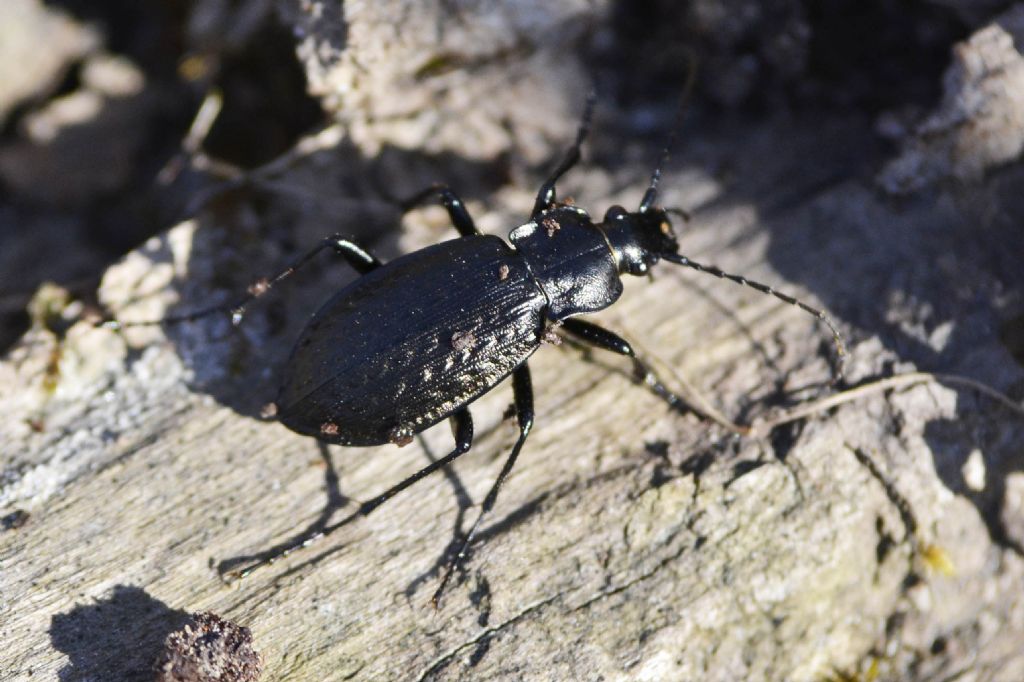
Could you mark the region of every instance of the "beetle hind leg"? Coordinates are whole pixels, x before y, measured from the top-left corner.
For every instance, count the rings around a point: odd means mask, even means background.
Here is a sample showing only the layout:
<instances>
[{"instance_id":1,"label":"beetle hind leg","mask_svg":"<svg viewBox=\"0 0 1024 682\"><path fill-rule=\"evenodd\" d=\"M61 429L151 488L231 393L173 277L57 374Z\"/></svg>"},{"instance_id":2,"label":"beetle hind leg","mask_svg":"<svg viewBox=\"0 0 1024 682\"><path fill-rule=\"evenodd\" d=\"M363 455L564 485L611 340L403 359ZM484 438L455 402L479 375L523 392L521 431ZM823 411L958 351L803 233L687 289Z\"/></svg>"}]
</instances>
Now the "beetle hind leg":
<instances>
[{"instance_id":1,"label":"beetle hind leg","mask_svg":"<svg viewBox=\"0 0 1024 682\"><path fill-rule=\"evenodd\" d=\"M513 467L532 428L534 417L532 382L528 367L525 363L513 372L513 386L515 407L520 434L510 454L481 506L481 511L459 546L458 550L449 561L439 585L432 598L433 606L437 608L443 593L453 574L463 562L482 521L494 506L499 490Z\"/></svg>"},{"instance_id":2,"label":"beetle hind leg","mask_svg":"<svg viewBox=\"0 0 1024 682\"><path fill-rule=\"evenodd\" d=\"M473 424L471 416L467 408L463 408L452 417L456 444L454 450L444 457L433 462L429 465L386 491L368 501L361 503L356 514L362 516L366 516L397 494L466 453L471 447L473 439Z\"/></svg>"},{"instance_id":3,"label":"beetle hind leg","mask_svg":"<svg viewBox=\"0 0 1024 682\"><path fill-rule=\"evenodd\" d=\"M272 278L259 280L249 287L246 297L230 307L233 324L239 324L248 305L278 284L287 279L307 264L322 251L332 249L336 255L340 256L355 270L362 276L384 264L377 257L354 241L338 233L326 238L316 247Z\"/></svg>"}]
</instances>

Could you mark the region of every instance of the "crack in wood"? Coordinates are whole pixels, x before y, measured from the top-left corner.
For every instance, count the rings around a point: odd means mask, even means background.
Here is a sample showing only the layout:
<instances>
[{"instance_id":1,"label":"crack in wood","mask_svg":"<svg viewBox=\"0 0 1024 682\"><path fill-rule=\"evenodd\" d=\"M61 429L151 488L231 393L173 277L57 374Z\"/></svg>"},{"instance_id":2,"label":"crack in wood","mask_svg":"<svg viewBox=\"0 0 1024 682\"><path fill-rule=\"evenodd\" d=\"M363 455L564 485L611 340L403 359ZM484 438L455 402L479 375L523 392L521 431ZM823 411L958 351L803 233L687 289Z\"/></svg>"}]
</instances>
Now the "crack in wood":
<instances>
[{"instance_id":1,"label":"crack in wood","mask_svg":"<svg viewBox=\"0 0 1024 682\"><path fill-rule=\"evenodd\" d=\"M510 618L494 626L483 629L479 634L468 640L451 648L446 652L437 657L415 678L416 682L423 682L430 675L448 663L464 649L474 646L527 616L541 609L564 596L565 592L559 592L551 596L533 603Z\"/></svg>"}]
</instances>

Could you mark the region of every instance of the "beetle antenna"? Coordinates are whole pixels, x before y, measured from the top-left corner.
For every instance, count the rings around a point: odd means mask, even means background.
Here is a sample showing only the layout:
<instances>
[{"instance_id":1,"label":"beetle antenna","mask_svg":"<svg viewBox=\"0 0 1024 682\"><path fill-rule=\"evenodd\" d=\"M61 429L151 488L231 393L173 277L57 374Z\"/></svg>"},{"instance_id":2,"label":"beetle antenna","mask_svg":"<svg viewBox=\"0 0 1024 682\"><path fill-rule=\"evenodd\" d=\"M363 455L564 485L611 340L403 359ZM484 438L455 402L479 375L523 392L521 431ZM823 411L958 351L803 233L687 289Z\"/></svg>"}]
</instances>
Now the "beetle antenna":
<instances>
[{"instance_id":1,"label":"beetle antenna","mask_svg":"<svg viewBox=\"0 0 1024 682\"><path fill-rule=\"evenodd\" d=\"M657 189L663 168L667 164L678 137L678 132L681 127L683 118L695 84L697 69L697 59L695 53L691 50L687 50L688 72L681 99L675 114L672 127L669 136L658 163L652 175L648 188L643 197L638 211L644 213L655 203L657 196Z\"/></svg>"},{"instance_id":2,"label":"beetle antenna","mask_svg":"<svg viewBox=\"0 0 1024 682\"><path fill-rule=\"evenodd\" d=\"M727 273L715 266L702 264L694 261L685 256L674 253L665 253L660 256L671 262L689 267L699 271L723 278L772 296L801 309L817 318L827 326L832 334L836 352L833 362L833 384L837 384L843 378L844 363L847 352L841 335L831 318L824 312L808 305L793 297L775 290L771 287L756 281L750 280L743 276Z\"/></svg>"}]
</instances>

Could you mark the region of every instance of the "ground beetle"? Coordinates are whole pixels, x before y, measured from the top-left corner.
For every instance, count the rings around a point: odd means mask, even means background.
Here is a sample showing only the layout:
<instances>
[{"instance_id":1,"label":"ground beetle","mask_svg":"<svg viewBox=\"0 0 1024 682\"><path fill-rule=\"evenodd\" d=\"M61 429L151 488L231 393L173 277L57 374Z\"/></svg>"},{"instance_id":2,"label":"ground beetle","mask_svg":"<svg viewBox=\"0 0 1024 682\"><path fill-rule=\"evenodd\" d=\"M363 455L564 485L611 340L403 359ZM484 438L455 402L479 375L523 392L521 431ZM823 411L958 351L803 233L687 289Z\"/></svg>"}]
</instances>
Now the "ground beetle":
<instances>
[{"instance_id":1,"label":"ground beetle","mask_svg":"<svg viewBox=\"0 0 1024 682\"><path fill-rule=\"evenodd\" d=\"M598 224L582 209L556 200L555 182L579 161L581 146L589 130L594 98L591 94L574 145L538 193L529 221L511 231L508 241L480 233L458 196L445 185L433 185L402 204L407 210L434 196L443 204L461 237L418 250L385 264L355 242L340 235L332 236L276 277L255 284L244 299L230 307L234 324L241 320L247 305L325 250L332 250L362 275L327 301L303 330L288 361L278 398L268 411L290 429L328 443L351 446L404 445L420 432L445 419L452 419L456 446L450 453L360 506L355 513L318 533L263 556L259 562L233 575L244 575L338 529L355 518L366 515L403 490L469 451L474 434L469 405L511 374L519 435L476 519L449 562L432 600L436 603L468 549L524 445L534 421L533 394L527 360L558 328L581 342L631 358L637 378L673 408L685 408L684 400L672 393L622 337L575 316L602 310L615 302L622 293L621 275L643 275L661 259L741 283L804 309L829 325L841 356L843 342L826 314L767 286L693 261L677 252L678 244L668 214L684 212L656 205L658 183L675 135L674 130L636 212L613 205ZM169 322L192 320L229 307L221 306L163 320Z\"/></svg>"}]
</instances>

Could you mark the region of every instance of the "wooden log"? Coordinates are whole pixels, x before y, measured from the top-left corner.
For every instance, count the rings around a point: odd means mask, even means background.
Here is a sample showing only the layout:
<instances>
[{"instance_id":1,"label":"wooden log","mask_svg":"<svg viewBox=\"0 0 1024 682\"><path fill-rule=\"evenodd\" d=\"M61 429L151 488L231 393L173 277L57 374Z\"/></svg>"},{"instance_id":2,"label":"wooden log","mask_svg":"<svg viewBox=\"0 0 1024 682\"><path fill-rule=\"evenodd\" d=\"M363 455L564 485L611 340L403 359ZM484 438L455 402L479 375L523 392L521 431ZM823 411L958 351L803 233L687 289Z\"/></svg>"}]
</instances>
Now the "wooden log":
<instances>
[{"instance_id":1,"label":"wooden log","mask_svg":"<svg viewBox=\"0 0 1024 682\"><path fill-rule=\"evenodd\" d=\"M228 587L218 576L217 563L291 540L342 514L450 449L448 428L440 425L406 448L326 448L260 417L298 327L349 275L325 264L255 307L238 330L217 316L186 324L110 331L84 319L65 329L56 321L76 318L53 293L36 298L51 309L0 365L3 464L0 506L9 527L0 536L0 679L149 679L162 642L193 611L210 611L251 628L268 680L449 679L810 680L880 671L894 679L934 679L940 672L1014 681L1024 674L1022 603L1024 512L1019 456L1024 435L1018 415L961 386L924 383L871 394L756 436L737 436L707 419L675 414L633 381L621 360L563 346L542 348L531 361L537 396L536 427L465 567L436 611L428 604L447 552L472 519L516 435L504 414L511 392L503 385L473 405L478 437L471 453L375 512L305 550ZM663 202L693 210L694 220L679 227L684 254L777 286L833 313L848 337L850 384L920 367L960 373L1011 393L1023 376L1000 316L1012 306L977 301L1000 290L1019 302L1019 281L1003 267L1001 248L1020 244L1008 221L976 222L980 207L950 191L899 207L874 192L870 172L872 130L857 113L817 114L811 119L705 124L690 133L664 183ZM732 419L744 422L828 394L830 335L814 319L770 297L663 263L651 281L632 280L621 302L594 318L637 342L680 391L685 384ZM246 195L231 194L134 252L107 273L99 296L123 321L151 319L225 300L325 234L350 226L286 198L258 215ZM588 165L567 179L562 192L599 215L610 202L638 203L654 156L646 146L622 147L622 165L611 170ZM375 233L367 222L353 226L388 258L452 235L438 210L410 215L399 232ZM534 189L513 184L470 206L487 232L504 233L529 210ZM1011 216L1019 168L985 181L986 209ZM286 186L313 180L332 158L331 149L298 159L276 179ZM368 215L381 212L380 198L358 193L347 200ZM367 162L349 154L343 174L360 175Z\"/></svg>"}]
</instances>

